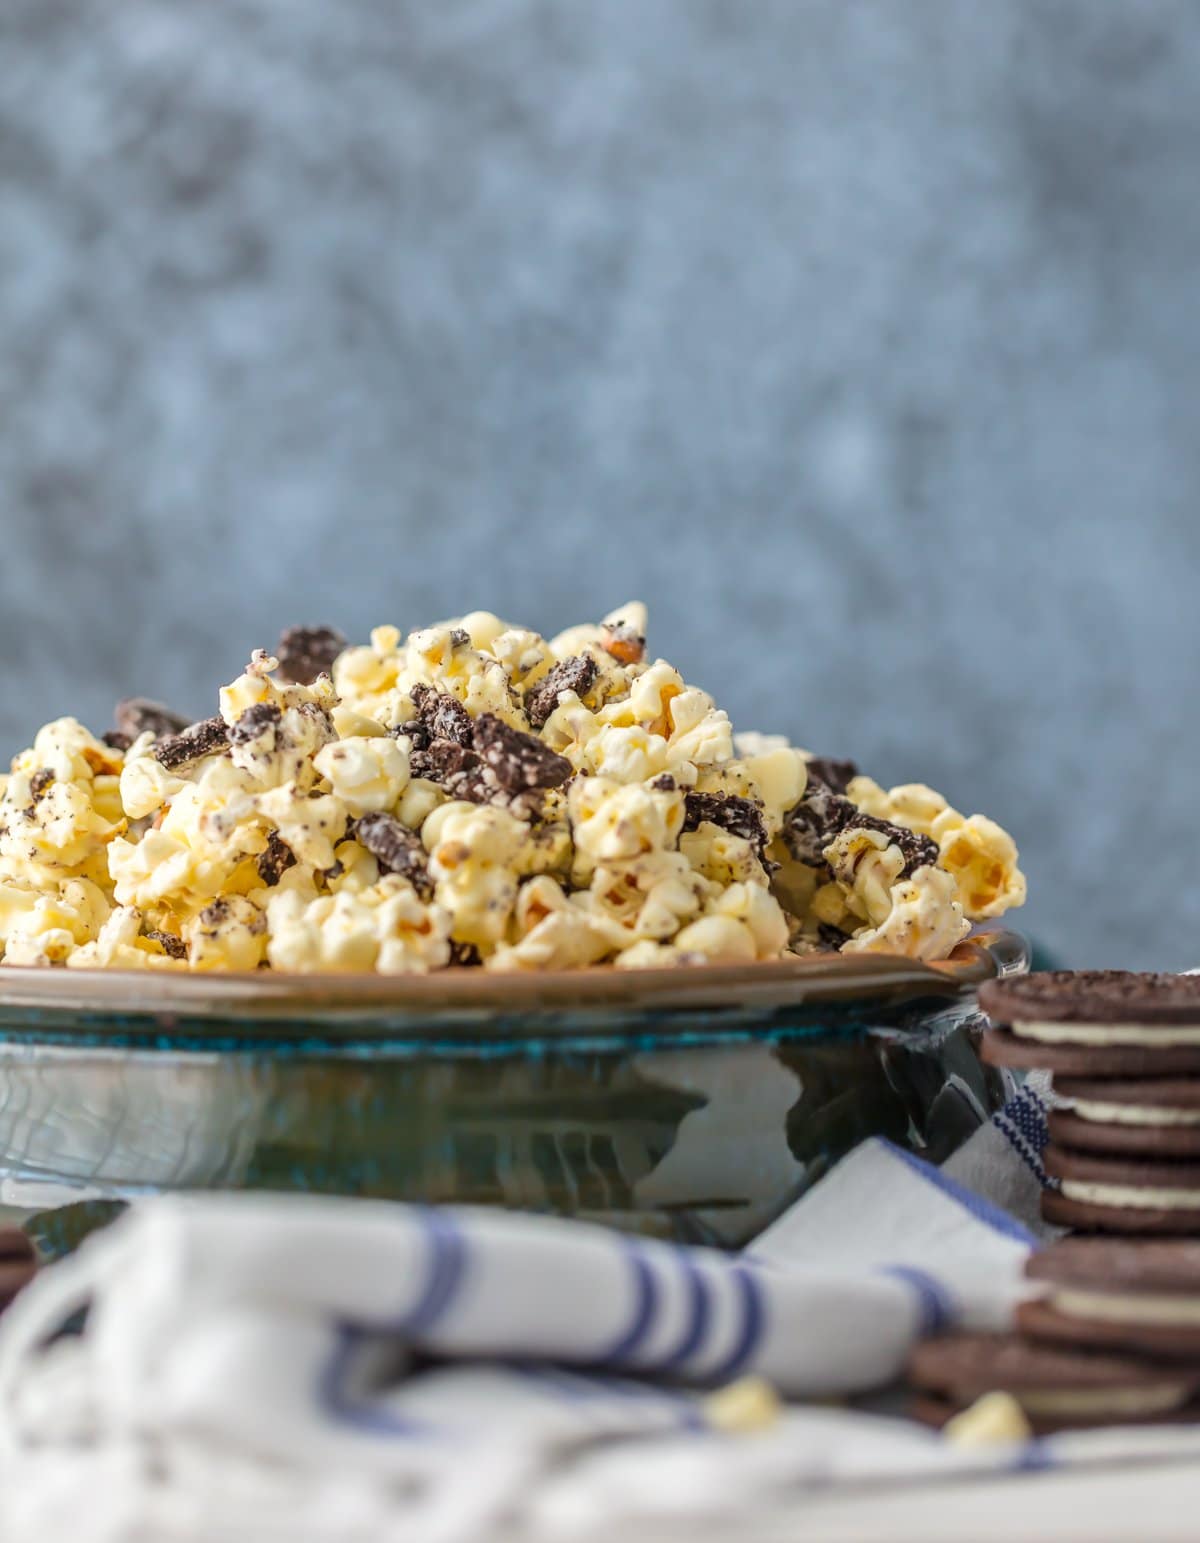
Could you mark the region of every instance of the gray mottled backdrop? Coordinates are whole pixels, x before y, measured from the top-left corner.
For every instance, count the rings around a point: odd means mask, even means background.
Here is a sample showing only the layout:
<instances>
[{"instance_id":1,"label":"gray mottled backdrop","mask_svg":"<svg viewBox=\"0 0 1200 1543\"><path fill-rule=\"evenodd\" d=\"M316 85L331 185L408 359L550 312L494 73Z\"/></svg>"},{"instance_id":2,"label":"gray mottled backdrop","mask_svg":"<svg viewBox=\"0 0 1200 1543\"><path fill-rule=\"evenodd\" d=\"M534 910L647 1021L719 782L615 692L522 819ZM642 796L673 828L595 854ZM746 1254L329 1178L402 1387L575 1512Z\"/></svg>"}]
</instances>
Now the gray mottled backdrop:
<instances>
[{"instance_id":1,"label":"gray mottled backdrop","mask_svg":"<svg viewBox=\"0 0 1200 1543\"><path fill-rule=\"evenodd\" d=\"M11 0L0 19L0 641L0 729L15 749L44 717L73 710L102 728L114 694L137 688L201 710L248 652L293 619L412 625L477 605L550 630L638 595L652 604L653 643L748 725L784 730L815 750L855 753L882 780L925 779L1016 832L1032 879L1027 925L1067 963L1200 963L1193 797L1200 731L1195 699L1200 271L1200 9L1170 0L755 0L466 1Z\"/></svg>"}]
</instances>

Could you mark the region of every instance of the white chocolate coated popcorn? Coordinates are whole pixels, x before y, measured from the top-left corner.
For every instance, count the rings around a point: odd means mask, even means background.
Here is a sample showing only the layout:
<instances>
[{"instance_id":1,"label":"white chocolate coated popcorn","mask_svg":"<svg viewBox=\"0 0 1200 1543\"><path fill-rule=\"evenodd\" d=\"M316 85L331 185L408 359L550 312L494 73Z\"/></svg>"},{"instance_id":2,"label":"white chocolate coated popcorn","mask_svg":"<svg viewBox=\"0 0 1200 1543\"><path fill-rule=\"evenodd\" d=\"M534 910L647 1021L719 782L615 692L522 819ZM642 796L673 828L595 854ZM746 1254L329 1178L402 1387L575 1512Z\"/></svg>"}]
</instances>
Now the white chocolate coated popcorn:
<instances>
[{"instance_id":1,"label":"white chocolate coated popcorn","mask_svg":"<svg viewBox=\"0 0 1200 1543\"><path fill-rule=\"evenodd\" d=\"M482 610L409 632L380 625L365 645L344 647L334 633L285 634L278 658L261 650L218 697L219 715L178 734L95 737L70 717L46 725L0 780L0 943L6 963L85 968L404 973L466 963L506 971L753 962L830 947L943 958L975 919L996 916L1025 896L1014 844L983 815L964 817L923 785L885 789L837 770L774 735L734 734L725 711L646 647L646 607L630 601L601 620L547 638Z\"/></svg>"}]
</instances>

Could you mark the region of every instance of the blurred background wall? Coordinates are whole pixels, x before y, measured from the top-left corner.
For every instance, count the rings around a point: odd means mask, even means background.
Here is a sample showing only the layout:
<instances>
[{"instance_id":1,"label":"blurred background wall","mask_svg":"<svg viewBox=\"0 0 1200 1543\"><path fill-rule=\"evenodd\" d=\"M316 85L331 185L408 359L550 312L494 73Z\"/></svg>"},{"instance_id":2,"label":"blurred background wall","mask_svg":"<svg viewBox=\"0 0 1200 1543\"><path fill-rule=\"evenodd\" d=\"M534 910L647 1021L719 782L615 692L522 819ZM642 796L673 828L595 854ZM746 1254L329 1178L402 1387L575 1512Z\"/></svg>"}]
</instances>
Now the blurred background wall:
<instances>
[{"instance_id":1,"label":"blurred background wall","mask_svg":"<svg viewBox=\"0 0 1200 1543\"><path fill-rule=\"evenodd\" d=\"M881 781L924 779L1015 831L1032 881L1027 926L1066 963L1200 964L1200 851L1193 816L1200 729L1195 700L1200 272L1200 10L1171 0L905 0L613 0L603 5L544 0L221 0L9 0L0 21L0 731L14 749L47 717L71 710L104 728L114 696L137 689L201 712L249 652L293 620L333 621L357 637L385 618L406 627L479 605L548 631L638 596L652 604L652 644L731 709L736 724L783 730L814 750L855 754Z\"/></svg>"}]
</instances>

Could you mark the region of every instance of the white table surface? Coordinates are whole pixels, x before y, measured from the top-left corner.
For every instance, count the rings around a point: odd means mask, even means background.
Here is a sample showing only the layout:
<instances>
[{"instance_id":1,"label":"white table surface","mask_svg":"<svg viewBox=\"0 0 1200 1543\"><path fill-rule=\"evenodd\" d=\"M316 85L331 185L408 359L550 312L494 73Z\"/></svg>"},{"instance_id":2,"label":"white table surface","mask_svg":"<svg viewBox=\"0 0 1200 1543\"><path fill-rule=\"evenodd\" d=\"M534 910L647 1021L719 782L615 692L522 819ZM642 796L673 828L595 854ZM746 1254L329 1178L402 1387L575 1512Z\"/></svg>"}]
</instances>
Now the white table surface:
<instances>
[{"instance_id":1,"label":"white table surface","mask_svg":"<svg viewBox=\"0 0 1200 1543\"><path fill-rule=\"evenodd\" d=\"M1173 1543L1200 1540L1200 1462L1173 1461L1094 1471L1047 1472L943 1485L865 1489L855 1496L804 1497L795 1507L766 1517L749 1518L736 1531L662 1527L621 1531L621 1543L739 1543L789 1543L816 1538L822 1543L878 1540L882 1543Z\"/></svg>"}]
</instances>

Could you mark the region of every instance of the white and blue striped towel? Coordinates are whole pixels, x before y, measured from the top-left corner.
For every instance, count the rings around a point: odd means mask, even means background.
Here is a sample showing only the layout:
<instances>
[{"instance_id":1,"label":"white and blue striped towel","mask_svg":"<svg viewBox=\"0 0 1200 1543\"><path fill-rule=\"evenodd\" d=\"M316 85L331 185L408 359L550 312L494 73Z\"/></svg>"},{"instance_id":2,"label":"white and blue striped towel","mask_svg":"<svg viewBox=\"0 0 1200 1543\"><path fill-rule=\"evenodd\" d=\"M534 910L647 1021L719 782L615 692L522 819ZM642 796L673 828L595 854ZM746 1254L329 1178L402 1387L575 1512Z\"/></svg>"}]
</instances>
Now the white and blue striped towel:
<instances>
[{"instance_id":1,"label":"white and blue striped towel","mask_svg":"<svg viewBox=\"0 0 1200 1543\"><path fill-rule=\"evenodd\" d=\"M856 1475L955 1470L970 1460L915 1426L843 1410L792 1409L753 1442L718 1433L722 1404L703 1391L757 1374L792 1402L867 1392L893 1381L916 1337L947 1325L1004 1326L1022 1289L1022 1265L1034 1241L1044 1106L1037 1087L1027 1087L941 1171L880 1140L849 1156L739 1257L624 1237L589 1225L518 1214L296 1197L219 1195L149 1201L44 1274L0 1326L0 1513L5 1535L117 1540L451 1538L478 1536L487 1523L561 1521L624 1452L630 1484L609 1486L610 1520L646 1489L634 1482L647 1449L670 1451L681 1471L727 1472L722 1496L738 1495L738 1473L760 1498L767 1470L791 1489ZM672 1493L653 1488L653 1508L686 1517L697 1500L711 1514L713 1486L693 1479ZM87 1305L85 1331L53 1339L54 1329Z\"/></svg>"}]
</instances>

